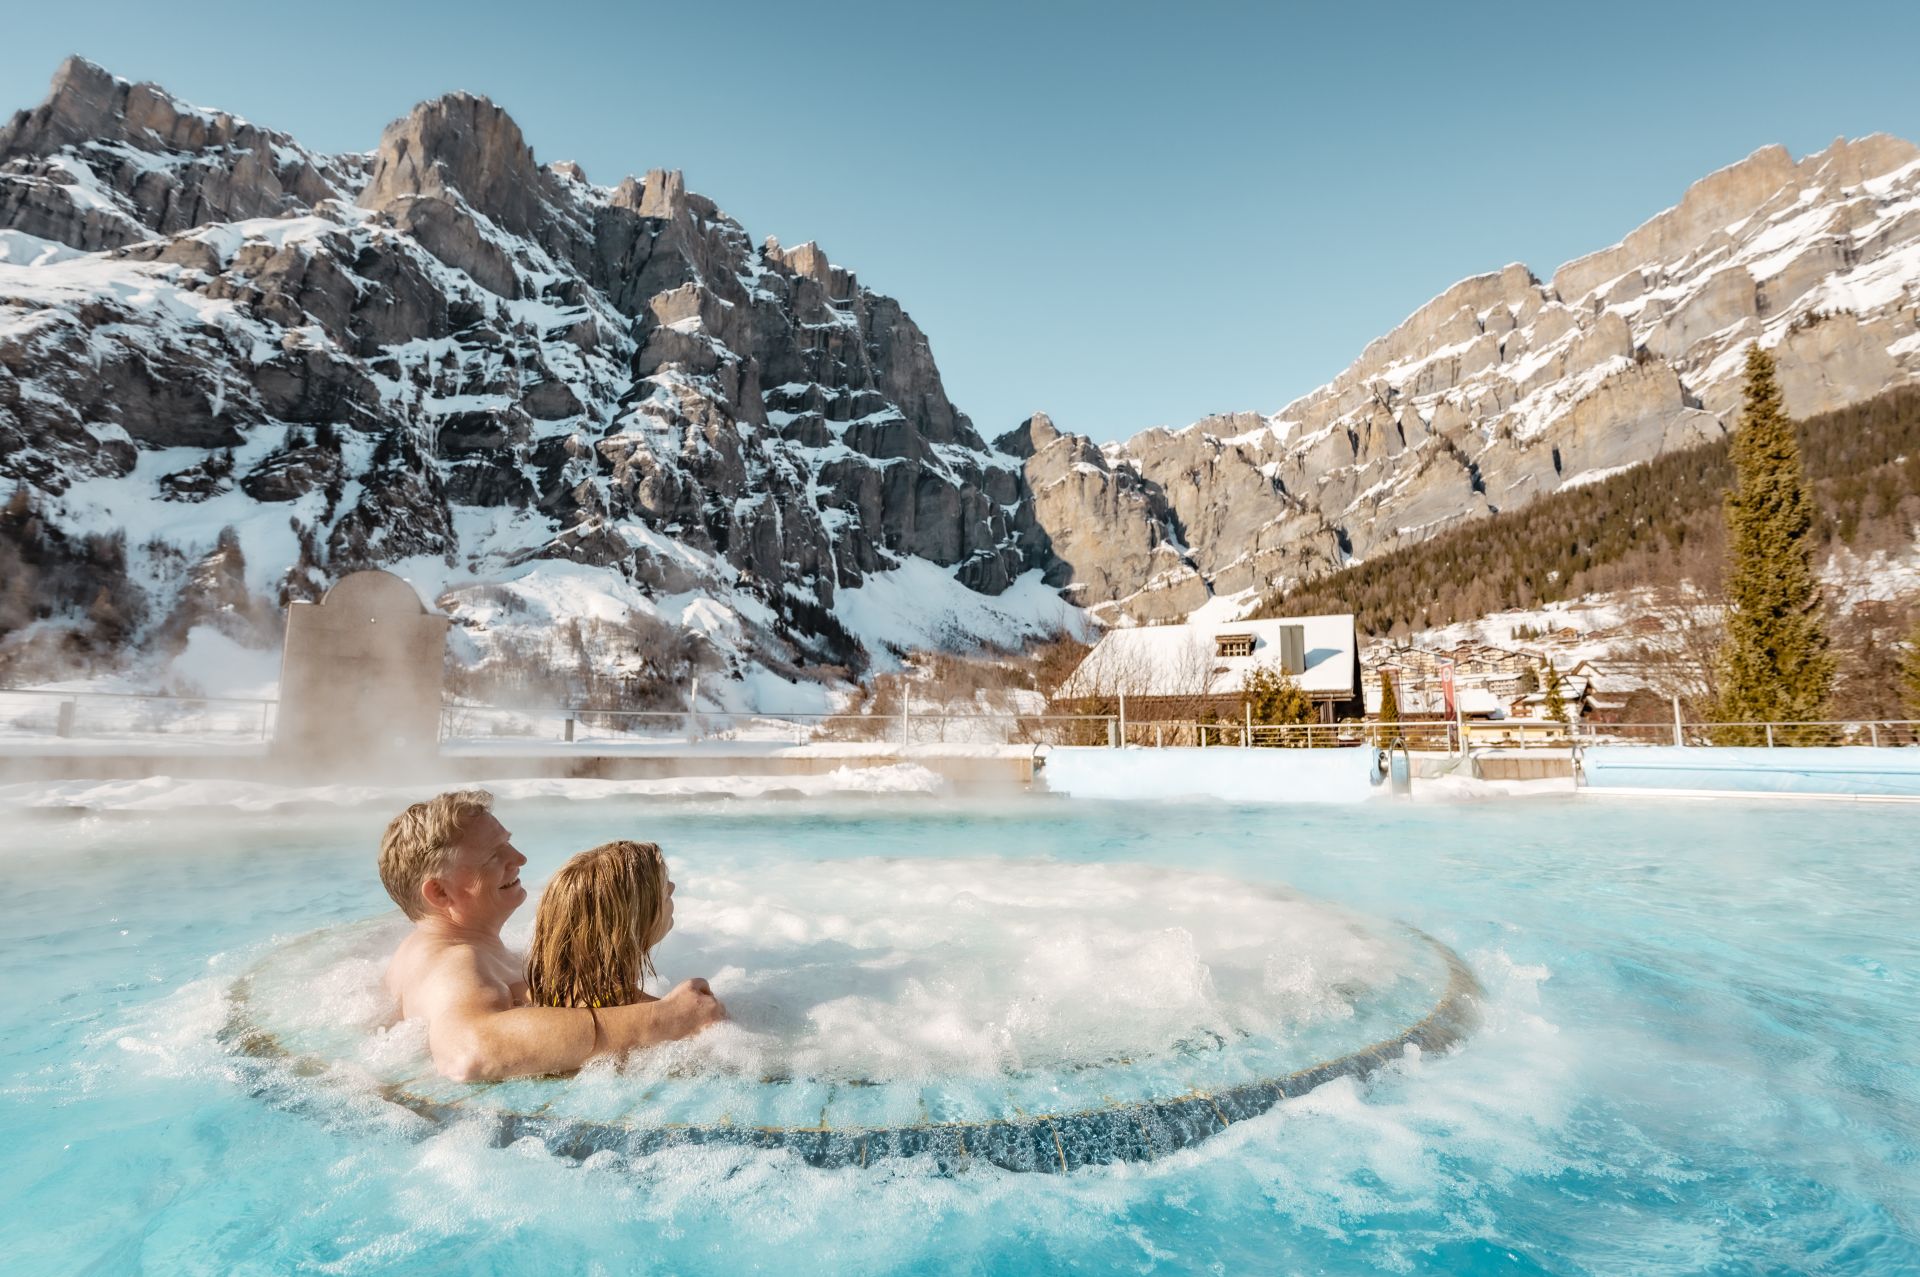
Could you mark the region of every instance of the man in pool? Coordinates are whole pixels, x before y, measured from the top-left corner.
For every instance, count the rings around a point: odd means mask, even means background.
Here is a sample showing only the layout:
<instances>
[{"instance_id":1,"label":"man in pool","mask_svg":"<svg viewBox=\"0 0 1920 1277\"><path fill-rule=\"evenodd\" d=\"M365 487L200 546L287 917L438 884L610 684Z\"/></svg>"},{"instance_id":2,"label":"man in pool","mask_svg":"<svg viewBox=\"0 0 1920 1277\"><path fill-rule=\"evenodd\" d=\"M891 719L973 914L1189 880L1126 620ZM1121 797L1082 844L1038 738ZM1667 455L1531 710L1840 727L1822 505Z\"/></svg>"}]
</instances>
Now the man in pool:
<instances>
[{"instance_id":1,"label":"man in pool","mask_svg":"<svg viewBox=\"0 0 1920 1277\"><path fill-rule=\"evenodd\" d=\"M685 980L658 1000L598 1009L530 1006L522 963L503 945L501 927L528 895L519 878L527 859L513 847L510 832L491 814L492 796L484 790L452 791L406 808L387 828L380 847L379 871L388 893L415 924L391 961L384 980L404 1019L425 1019L433 1063L444 1076L464 1082L572 1071L594 1057L690 1036L726 1016L704 979Z\"/></svg>"}]
</instances>

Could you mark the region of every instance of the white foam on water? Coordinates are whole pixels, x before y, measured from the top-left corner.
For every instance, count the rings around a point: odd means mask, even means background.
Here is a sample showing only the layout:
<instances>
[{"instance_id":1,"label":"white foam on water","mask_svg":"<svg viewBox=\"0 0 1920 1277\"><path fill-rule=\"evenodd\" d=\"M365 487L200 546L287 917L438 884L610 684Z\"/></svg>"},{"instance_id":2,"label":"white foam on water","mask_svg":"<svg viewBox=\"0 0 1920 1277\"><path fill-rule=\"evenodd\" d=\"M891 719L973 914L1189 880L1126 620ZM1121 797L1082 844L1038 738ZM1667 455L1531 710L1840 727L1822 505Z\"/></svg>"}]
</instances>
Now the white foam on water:
<instances>
[{"instance_id":1,"label":"white foam on water","mask_svg":"<svg viewBox=\"0 0 1920 1277\"><path fill-rule=\"evenodd\" d=\"M663 987L687 975L706 974L731 1011L733 1022L689 1041L637 1054L626 1066L629 1076L666 1077L702 1072L849 1080L931 1080L988 1076L1171 1052L1185 1044L1260 1035L1280 1039L1314 1022L1351 1016L1353 1003L1407 970L1412 953L1393 928L1277 887L1145 865L1075 865L1041 861L865 859L756 868L750 875L688 875L679 882L676 929L655 956Z\"/></svg>"},{"instance_id":2,"label":"white foam on water","mask_svg":"<svg viewBox=\"0 0 1920 1277\"><path fill-rule=\"evenodd\" d=\"M1276 1043L1353 1018L1356 1007L1415 970L1432 971L1432 956L1397 928L1281 888L1148 865L981 859L869 859L765 865L748 872L677 871L676 928L655 954L660 992L684 976L706 974L733 1017L705 1034L588 1069L572 1085L585 1111L620 1112L649 1081L696 1078L939 1083L1181 1056L1253 1039ZM317 1050L342 1068L396 1081L428 1070L424 1039L417 1026L397 1025L382 979L387 958L407 928L396 912L388 919L280 941L252 974L248 1012L297 1050ZM524 951L534 911L528 908L505 935L509 945ZM191 1020L190 1042L215 1030L204 1007Z\"/></svg>"}]
</instances>

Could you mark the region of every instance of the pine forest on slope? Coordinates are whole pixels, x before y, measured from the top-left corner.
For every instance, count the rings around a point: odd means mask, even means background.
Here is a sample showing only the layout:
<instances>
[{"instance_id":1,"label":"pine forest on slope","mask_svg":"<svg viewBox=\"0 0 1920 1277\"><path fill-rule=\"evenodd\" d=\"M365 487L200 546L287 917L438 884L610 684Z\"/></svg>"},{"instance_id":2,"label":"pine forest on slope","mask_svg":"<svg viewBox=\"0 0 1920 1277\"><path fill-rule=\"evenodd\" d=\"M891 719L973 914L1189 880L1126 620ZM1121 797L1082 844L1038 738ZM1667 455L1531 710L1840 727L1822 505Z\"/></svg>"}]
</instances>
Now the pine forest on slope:
<instances>
[{"instance_id":1,"label":"pine forest on slope","mask_svg":"<svg viewBox=\"0 0 1920 1277\"><path fill-rule=\"evenodd\" d=\"M1724 437L1450 531L1264 598L1252 616L1270 616L1352 610L1365 635L1397 636L1495 613L1632 587L1717 586L1726 549L1722 511L1732 473ZM1797 423L1798 438L1817 507L1816 543L1823 555L1840 546L1861 556L1910 550L1920 518L1920 387L1903 387L1879 398Z\"/></svg>"}]
</instances>

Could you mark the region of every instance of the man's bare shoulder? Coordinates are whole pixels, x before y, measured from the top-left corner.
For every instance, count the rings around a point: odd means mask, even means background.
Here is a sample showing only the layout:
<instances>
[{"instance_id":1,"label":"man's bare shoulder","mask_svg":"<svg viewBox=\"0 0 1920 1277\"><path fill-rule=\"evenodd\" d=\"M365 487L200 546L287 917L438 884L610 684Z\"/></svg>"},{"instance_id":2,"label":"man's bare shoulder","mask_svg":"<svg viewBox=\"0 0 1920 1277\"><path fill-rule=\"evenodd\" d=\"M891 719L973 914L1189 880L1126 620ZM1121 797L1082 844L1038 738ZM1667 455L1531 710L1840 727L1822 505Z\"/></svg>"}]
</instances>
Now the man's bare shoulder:
<instances>
[{"instance_id":1,"label":"man's bare shoulder","mask_svg":"<svg viewBox=\"0 0 1920 1277\"><path fill-rule=\"evenodd\" d=\"M406 938L395 952L387 973L388 990L400 1005L402 1018L433 1018L451 1005L480 1003L505 1007L511 1005L511 988L499 978L497 955L485 953L476 944L462 940L433 936L417 931Z\"/></svg>"}]
</instances>

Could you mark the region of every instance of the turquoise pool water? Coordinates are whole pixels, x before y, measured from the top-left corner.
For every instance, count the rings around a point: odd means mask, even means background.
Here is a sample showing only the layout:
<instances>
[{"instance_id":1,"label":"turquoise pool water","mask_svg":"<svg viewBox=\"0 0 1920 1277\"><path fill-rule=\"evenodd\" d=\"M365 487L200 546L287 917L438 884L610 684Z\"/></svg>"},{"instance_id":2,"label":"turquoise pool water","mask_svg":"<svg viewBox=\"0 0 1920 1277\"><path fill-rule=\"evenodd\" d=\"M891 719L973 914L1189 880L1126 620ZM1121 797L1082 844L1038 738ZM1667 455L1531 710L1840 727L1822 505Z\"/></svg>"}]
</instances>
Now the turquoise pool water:
<instances>
[{"instance_id":1,"label":"turquoise pool water","mask_svg":"<svg viewBox=\"0 0 1920 1277\"><path fill-rule=\"evenodd\" d=\"M853 916L875 914L924 861L923 888L885 943L909 957L920 934L931 954L995 927L990 884L1041 868L1063 873L1057 933L1030 913L1016 931L1033 1023L984 1053L895 1017L994 995L998 985L927 979L818 1049L953 1074L1137 1049L1201 1000L1232 1021L1282 994L1309 1021L1326 989L1349 989L1366 951L1328 952L1328 971L1269 970L1257 999L1205 982L1211 934L1183 895L1176 926L1127 948L1075 916L1150 917L1100 884L1232 878L1255 886L1222 902L1221 930L1246 922L1246 900L1281 887L1364 917L1416 925L1464 955L1486 989L1480 1028L1458 1049L1332 1084L1162 1160L1035 1177L983 1166L950 1175L912 1161L820 1171L781 1151L712 1146L573 1161L531 1140L496 1148L475 1123L432 1129L369 1093L253 1076L218 1041L231 979L289 937L384 910L370 855L384 810L10 820L5 986L0 986L1 1269L9 1273L1097 1272L1895 1273L1920 1270L1920 885L1911 809L1609 800L1280 808L1109 805L1039 799L985 810L932 800L819 803L520 802L502 808L540 879L571 851L614 835L658 838L674 863L689 951L660 962L720 959L687 903L704 900L770 945L798 922L779 906L780 884L824 884ZM363 1015L351 971L314 994ZM941 891L972 912L952 933L937 931ZM580 1083L614 1089L630 1080L602 1073ZM978 862L979 891L952 876ZM754 1006L752 970L731 976ZM765 1064L746 1046L742 1077Z\"/></svg>"}]
</instances>

